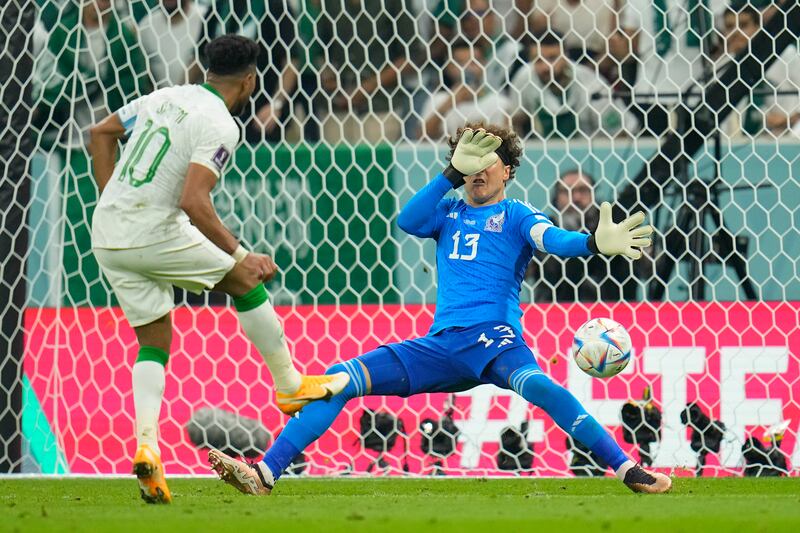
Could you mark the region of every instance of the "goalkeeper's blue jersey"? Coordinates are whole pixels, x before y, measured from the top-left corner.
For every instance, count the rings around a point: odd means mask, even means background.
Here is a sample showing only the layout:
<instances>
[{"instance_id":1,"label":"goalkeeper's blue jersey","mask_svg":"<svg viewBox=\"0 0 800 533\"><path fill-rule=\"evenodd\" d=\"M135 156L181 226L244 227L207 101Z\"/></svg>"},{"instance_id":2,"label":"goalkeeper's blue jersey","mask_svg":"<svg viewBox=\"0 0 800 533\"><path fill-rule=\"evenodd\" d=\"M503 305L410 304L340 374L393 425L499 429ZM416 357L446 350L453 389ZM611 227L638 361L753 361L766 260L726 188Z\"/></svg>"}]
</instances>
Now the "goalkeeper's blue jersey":
<instances>
[{"instance_id":1,"label":"goalkeeper's blue jersey","mask_svg":"<svg viewBox=\"0 0 800 533\"><path fill-rule=\"evenodd\" d=\"M444 176L439 175L408 202L398 218L398 225L407 232L417 236L433 238L437 244L437 261L438 279L436 312L429 335L454 326L465 327L491 321L504 322L518 331L522 331L519 293L526 269L536 249L564 256L579 256L592 254L588 248L588 235L564 230L554 226L546 215L525 202L509 199L485 207L471 207L461 199L442 198L452 187Z\"/></svg>"},{"instance_id":2,"label":"goalkeeper's blue jersey","mask_svg":"<svg viewBox=\"0 0 800 533\"><path fill-rule=\"evenodd\" d=\"M437 241L437 268L438 272L437 305L431 333L453 326L466 326L489 321L503 321L521 332L520 288L527 267L535 249L530 237L530 229L537 222L550 224L547 216L520 201L506 199L498 204L482 207L471 207L462 200L444 199L439 204L436 214L438 224L432 237Z\"/></svg>"}]
</instances>

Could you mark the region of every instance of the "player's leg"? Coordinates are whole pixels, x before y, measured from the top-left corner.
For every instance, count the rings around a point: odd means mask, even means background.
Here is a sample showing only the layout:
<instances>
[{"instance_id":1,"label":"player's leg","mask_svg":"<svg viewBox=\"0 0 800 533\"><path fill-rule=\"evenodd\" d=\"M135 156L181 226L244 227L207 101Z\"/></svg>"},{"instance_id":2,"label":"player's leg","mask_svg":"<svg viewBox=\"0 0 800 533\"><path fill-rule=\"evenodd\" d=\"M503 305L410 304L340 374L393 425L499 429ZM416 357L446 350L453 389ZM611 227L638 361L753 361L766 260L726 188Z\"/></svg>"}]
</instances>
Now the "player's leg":
<instances>
[{"instance_id":1,"label":"player's leg","mask_svg":"<svg viewBox=\"0 0 800 533\"><path fill-rule=\"evenodd\" d=\"M258 349L268 367L276 385L278 406L285 414L293 414L311 401L325 398L340 393L347 384L349 378L347 374L339 372L323 376L302 376L294 366L285 338L281 323L269 300L267 292L258 273L244 261L232 267L214 288L232 296L241 326L248 337Z\"/></svg>"},{"instance_id":2,"label":"player's leg","mask_svg":"<svg viewBox=\"0 0 800 533\"><path fill-rule=\"evenodd\" d=\"M158 425L165 384L165 366L167 362L172 338L172 327L170 313L152 322L134 328L139 345L138 356L132 370L132 379L136 424L137 449L133 462L133 472L139 481L141 497L148 503L169 503L172 497L166 483L164 469L160 459L160 449L158 441Z\"/></svg>"},{"instance_id":3,"label":"player's leg","mask_svg":"<svg viewBox=\"0 0 800 533\"><path fill-rule=\"evenodd\" d=\"M613 468L617 476L631 489L638 492L666 492L671 486L671 480L663 474L647 472L629 458L612 437L583 407L577 399L565 388L554 382L544 374L528 347L518 347L506 351L499 355L486 370L485 377L487 381L501 387L514 390L528 401L543 409L563 430L589 448Z\"/></svg>"},{"instance_id":4,"label":"player's leg","mask_svg":"<svg viewBox=\"0 0 800 533\"><path fill-rule=\"evenodd\" d=\"M381 347L357 358L332 366L326 373L345 372L351 379L341 393L327 400L310 403L295 417L290 420L265 455L262 461L252 466L230 458L215 450L209 451L209 462L222 479L242 492L250 494L269 494L274 484L295 457L308 446L324 434L350 399L367 395L397 395L404 396L409 393L409 378L405 367L395 353L389 348Z\"/></svg>"},{"instance_id":5,"label":"player's leg","mask_svg":"<svg viewBox=\"0 0 800 533\"><path fill-rule=\"evenodd\" d=\"M158 424L165 383L165 366L168 360L172 336L172 327L170 315L174 299L172 287L169 283L155 281L134 270L139 259L147 254L141 250L116 250L94 249L95 255L137 337L139 348L137 357L132 370L132 386L134 399L137 446L133 461L133 473L137 475L141 497L148 503L170 503L171 496L165 480L165 473L160 458L160 449L158 439Z\"/></svg>"},{"instance_id":6,"label":"player's leg","mask_svg":"<svg viewBox=\"0 0 800 533\"><path fill-rule=\"evenodd\" d=\"M172 338L172 330L171 317L169 313L146 325L134 327L139 346L138 356L132 370L132 378L135 412L136 410L136 428L137 444L148 446L159 455L160 449L158 441L158 422L165 384L165 370Z\"/></svg>"}]
</instances>

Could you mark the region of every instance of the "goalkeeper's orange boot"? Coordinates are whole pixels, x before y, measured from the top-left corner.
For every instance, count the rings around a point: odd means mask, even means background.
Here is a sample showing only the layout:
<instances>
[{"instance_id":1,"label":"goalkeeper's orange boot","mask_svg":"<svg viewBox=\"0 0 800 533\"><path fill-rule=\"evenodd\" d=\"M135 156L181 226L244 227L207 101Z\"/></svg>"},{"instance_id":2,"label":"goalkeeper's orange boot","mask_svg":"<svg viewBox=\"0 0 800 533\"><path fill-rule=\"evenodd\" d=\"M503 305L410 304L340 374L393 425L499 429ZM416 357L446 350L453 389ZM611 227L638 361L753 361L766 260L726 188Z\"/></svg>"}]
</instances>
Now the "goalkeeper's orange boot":
<instances>
[{"instance_id":1,"label":"goalkeeper's orange boot","mask_svg":"<svg viewBox=\"0 0 800 533\"><path fill-rule=\"evenodd\" d=\"M210 449L208 456L209 463L221 480L245 494L258 495L269 495L275 483L274 477L267 466L262 462L251 464L236 460L215 449Z\"/></svg>"},{"instance_id":2,"label":"goalkeeper's orange boot","mask_svg":"<svg viewBox=\"0 0 800 533\"><path fill-rule=\"evenodd\" d=\"M624 484L634 492L655 494L656 493L666 493L671 489L672 481L670 477L664 474L645 470L638 463L627 471L623 480Z\"/></svg>"},{"instance_id":3,"label":"goalkeeper's orange boot","mask_svg":"<svg viewBox=\"0 0 800 533\"><path fill-rule=\"evenodd\" d=\"M292 394L277 393L277 405L282 412L288 415L293 415L310 402L318 400L326 400L339 393L346 387L349 382L350 378L348 374L344 372L341 372L330 375L312 376L301 376L301 384L298 390Z\"/></svg>"},{"instance_id":4,"label":"goalkeeper's orange boot","mask_svg":"<svg viewBox=\"0 0 800 533\"><path fill-rule=\"evenodd\" d=\"M133 462L133 472L137 477L139 484L141 497L146 503L157 504L166 504L171 503L171 495L166 483L163 466L159 457L149 446L144 444L139 446L135 455Z\"/></svg>"}]
</instances>

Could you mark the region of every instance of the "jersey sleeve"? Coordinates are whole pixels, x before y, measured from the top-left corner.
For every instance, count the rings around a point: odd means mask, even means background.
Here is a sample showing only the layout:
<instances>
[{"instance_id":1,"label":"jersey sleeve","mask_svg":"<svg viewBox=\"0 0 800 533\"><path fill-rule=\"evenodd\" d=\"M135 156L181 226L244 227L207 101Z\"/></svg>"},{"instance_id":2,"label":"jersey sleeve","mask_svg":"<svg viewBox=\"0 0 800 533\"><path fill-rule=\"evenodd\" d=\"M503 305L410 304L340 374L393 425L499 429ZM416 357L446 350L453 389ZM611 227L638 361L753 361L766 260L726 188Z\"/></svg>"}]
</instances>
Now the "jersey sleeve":
<instances>
[{"instance_id":1,"label":"jersey sleeve","mask_svg":"<svg viewBox=\"0 0 800 533\"><path fill-rule=\"evenodd\" d=\"M234 151L239 139L239 133L233 123L220 125L201 118L196 124L196 133L194 137L190 162L208 167L218 178Z\"/></svg>"},{"instance_id":2,"label":"jersey sleeve","mask_svg":"<svg viewBox=\"0 0 800 533\"><path fill-rule=\"evenodd\" d=\"M117 110L116 113L125 130L125 135L129 136L134 128L140 111L151 95L146 95L133 100Z\"/></svg>"},{"instance_id":3,"label":"jersey sleeve","mask_svg":"<svg viewBox=\"0 0 800 533\"><path fill-rule=\"evenodd\" d=\"M422 238L437 237L448 212L455 200L442 197L453 188L451 182L441 174L439 174L411 198L401 211L397 220L398 226L407 233Z\"/></svg>"},{"instance_id":4,"label":"jersey sleeve","mask_svg":"<svg viewBox=\"0 0 800 533\"><path fill-rule=\"evenodd\" d=\"M527 202L515 201L514 206L514 216L518 222L516 224L521 240L528 243L535 249L544 251L544 245L540 236L544 235L544 231L553 225L548 216L535 208ZM531 231L536 227L535 231Z\"/></svg>"},{"instance_id":5,"label":"jersey sleeve","mask_svg":"<svg viewBox=\"0 0 800 533\"><path fill-rule=\"evenodd\" d=\"M561 257L581 257L593 255L588 246L589 235L581 232L565 230L554 225L549 217L526 202L516 202L516 208L519 212L517 227L523 240L531 245L534 249Z\"/></svg>"}]
</instances>

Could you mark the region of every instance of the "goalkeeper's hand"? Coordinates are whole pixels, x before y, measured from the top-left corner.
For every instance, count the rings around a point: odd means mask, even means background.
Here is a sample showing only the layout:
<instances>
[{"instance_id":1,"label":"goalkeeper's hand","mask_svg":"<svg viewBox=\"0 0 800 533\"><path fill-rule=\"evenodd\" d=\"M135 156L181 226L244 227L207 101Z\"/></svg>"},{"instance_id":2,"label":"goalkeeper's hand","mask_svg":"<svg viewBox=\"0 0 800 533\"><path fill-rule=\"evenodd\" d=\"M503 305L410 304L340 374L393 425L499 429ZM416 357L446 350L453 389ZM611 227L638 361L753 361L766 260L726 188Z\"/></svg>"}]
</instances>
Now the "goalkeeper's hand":
<instances>
[{"instance_id":1,"label":"goalkeeper's hand","mask_svg":"<svg viewBox=\"0 0 800 533\"><path fill-rule=\"evenodd\" d=\"M448 167L443 171L443 175L453 184L453 188L457 188L464 184L464 176L477 174L495 163L499 158L495 151L502 143L502 138L488 132L481 128L475 131L467 127L459 139Z\"/></svg>"},{"instance_id":2,"label":"goalkeeper's hand","mask_svg":"<svg viewBox=\"0 0 800 533\"><path fill-rule=\"evenodd\" d=\"M590 238L589 245L590 250L608 256L623 255L635 260L640 258L642 254L641 249L651 245L650 235L654 232L651 225L641 226L645 219L645 214L641 211L634 214L617 224L613 222L611 205L607 202L603 202L600 208L600 217L597 229Z\"/></svg>"}]
</instances>

